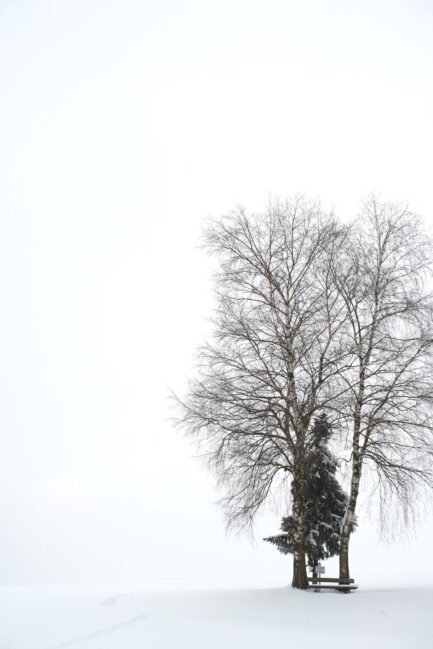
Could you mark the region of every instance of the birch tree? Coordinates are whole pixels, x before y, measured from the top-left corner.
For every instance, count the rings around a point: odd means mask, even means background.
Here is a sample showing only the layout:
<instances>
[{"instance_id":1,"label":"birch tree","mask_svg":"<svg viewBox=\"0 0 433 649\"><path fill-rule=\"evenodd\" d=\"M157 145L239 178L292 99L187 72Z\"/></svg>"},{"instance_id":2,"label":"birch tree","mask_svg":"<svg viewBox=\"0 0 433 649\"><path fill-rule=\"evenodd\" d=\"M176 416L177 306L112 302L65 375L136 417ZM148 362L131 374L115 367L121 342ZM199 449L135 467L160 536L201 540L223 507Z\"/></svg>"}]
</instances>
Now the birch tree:
<instances>
[{"instance_id":1,"label":"birch tree","mask_svg":"<svg viewBox=\"0 0 433 649\"><path fill-rule=\"evenodd\" d=\"M419 486L432 484L432 463L433 433L432 423L433 375L432 358L433 352L432 295L425 289L427 279L431 277L431 247L428 239L423 233L419 219L404 206L388 203L381 204L373 196L364 204L361 215L348 232L340 252L334 275L337 288L344 302L349 324L345 343L353 361L340 373L348 388L344 409L349 428L351 472L349 502L341 530L340 547L340 579L349 579L349 545L364 467L373 468L382 494L393 494L404 508L409 506L414 489Z\"/></svg>"},{"instance_id":2,"label":"birch tree","mask_svg":"<svg viewBox=\"0 0 433 649\"><path fill-rule=\"evenodd\" d=\"M218 265L215 278L216 305L213 339L199 350L198 376L190 382L187 396L178 402L180 409L179 424L200 443L225 492L222 502L228 526L240 529L248 527L276 484L290 481L293 500L292 509L296 524L294 539L293 586L300 589L307 586L305 558L305 455L313 417L333 405L341 396L341 373L345 367L345 329L347 317L344 300L335 282L334 271L342 234L333 217L323 213L318 205L301 198L287 202L270 204L264 213L250 216L240 207L219 220L210 220L205 232L205 245L208 252L216 257Z\"/></svg>"}]
</instances>

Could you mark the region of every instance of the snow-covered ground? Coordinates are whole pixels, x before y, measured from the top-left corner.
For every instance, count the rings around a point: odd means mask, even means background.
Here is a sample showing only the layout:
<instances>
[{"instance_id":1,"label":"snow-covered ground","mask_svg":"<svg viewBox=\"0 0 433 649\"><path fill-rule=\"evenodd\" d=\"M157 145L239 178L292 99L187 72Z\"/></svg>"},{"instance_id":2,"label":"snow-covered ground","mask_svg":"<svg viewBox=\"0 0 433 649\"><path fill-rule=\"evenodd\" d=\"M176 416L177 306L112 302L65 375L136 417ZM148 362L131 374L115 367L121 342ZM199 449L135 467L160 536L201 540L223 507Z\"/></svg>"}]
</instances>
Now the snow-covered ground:
<instances>
[{"instance_id":1,"label":"snow-covered ground","mask_svg":"<svg viewBox=\"0 0 433 649\"><path fill-rule=\"evenodd\" d=\"M128 591L115 586L89 585L6 587L0 589L0 649L64 649L76 647L83 649L204 649L254 649L280 646L310 648L346 647L350 649L399 648L421 649L433 647L433 589L393 589L361 590L349 595L332 592L296 592L288 588L258 590L182 592L147 592L138 588Z\"/></svg>"}]
</instances>

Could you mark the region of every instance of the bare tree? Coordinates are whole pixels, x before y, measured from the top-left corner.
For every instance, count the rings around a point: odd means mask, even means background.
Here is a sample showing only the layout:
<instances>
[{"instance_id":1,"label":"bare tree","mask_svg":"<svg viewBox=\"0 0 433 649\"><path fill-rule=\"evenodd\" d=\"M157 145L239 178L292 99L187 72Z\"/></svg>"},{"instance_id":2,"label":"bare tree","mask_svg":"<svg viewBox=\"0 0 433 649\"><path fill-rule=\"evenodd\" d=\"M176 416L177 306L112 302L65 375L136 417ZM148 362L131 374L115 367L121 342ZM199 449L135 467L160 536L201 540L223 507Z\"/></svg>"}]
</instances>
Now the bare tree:
<instances>
[{"instance_id":1,"label":"bare tree","mask_svg":"<svg viewBox=\"0 0 433 649\"><path fill-rule=\"evenodd\" d=\"M432 483L432 468L433 431L432 422L433 384L432 360L433 352L432 297L424 288L425 278L431 275L431 253L429 240L423 235L420 220L404 206L387 203L381 204L373 196L364 205L361 215L348 232L334 271L336 285L345 305L349 326L345 343L353 362L340 373L348 388L343 409L350 427L351 479L348 509L342 525L340 544L340 578L349 579L349 545L358 497L363 467L373 467L383 494L390 491L404 508L410 504L414 488L419 485Z\"/></svg>"},{"instance_id":2,"label":"bare tree","mask_svg":"<svg viewBox=\"0 0 433 649\"><path fill-rule=\"evenodd\" d=\"M210 220L205 232L205 245L210 253L217 256L216 286L217 306L214 321L214 340L200 349L198 377L190 383L188 396L178 403L182 412L178 422L205 447L209 461L226 493L223 503L228 525L237 529L249 526L279 478L292 481L293 512L297 525L294 544L293 587L307 587L304 540L305 510L305 457L312 419L316 413L334 409L334 405L348 388L341 383L341 373L345 370L347 309L335 282L334 271L342 233L331 215L324 215L319 206L302 198L286 202L271 204L263 214L248 216L241 207L219 220Z\"/></svg>"}]
</instances>

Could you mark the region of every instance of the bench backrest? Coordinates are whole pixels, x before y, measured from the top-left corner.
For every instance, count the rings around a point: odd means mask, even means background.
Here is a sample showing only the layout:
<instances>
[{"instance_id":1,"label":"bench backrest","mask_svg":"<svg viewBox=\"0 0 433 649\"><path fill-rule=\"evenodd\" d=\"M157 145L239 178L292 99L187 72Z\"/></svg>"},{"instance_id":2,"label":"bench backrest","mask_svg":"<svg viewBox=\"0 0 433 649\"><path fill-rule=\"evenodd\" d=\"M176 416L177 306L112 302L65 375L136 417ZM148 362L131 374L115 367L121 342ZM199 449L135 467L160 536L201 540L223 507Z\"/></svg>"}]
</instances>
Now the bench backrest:
<instances>
[{"instance_id":1,"label":"bench backrest","mask_svg":"<svg viewBox=\"0 0 433 649\"><path fill-rule=\"evenodd\" d=\"M323 577L318 576L314 578L312 577L308 577L308 582L319 583L319 582L328 583L338 583L345 584L354 583L354 579L345 579L333 578L327 577L329 578Z\"/></svg>"}]
</instances>

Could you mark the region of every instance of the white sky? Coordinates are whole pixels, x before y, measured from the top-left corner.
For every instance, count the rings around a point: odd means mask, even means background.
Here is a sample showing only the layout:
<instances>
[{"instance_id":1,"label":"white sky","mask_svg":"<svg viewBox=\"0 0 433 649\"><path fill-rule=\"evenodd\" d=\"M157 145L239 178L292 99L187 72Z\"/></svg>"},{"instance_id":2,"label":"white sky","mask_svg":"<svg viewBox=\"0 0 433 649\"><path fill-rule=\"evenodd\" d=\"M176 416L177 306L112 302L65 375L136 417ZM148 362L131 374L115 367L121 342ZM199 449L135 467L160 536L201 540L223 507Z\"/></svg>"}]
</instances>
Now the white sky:
<instances>
[{"instance_id":1,"label":"white sky","mask_svg":"<svg viewBox=\"0 0 433 649\"><path fill-rule=\"evenodd\" d=\"M208 261L197 248L202 217L227 211L237 202L259 209L270 195L306 191L346 215L354 212L360 200L375 189L385 198L407 200L433 225L432 170L433 132L433 3L427 0L361 2L316 0L219 1L0 0L0 381L0 584L116 578L212 585L285 584L291 571L273 547L225 537L212 480L191 457L191 448L172 430L166 398L170 386L181 390L192 366L194 350L206 333L211 304ZM376 556L372 521L353 538L353 572L359 580L433 579L433 566L427 565L433 522L429 511L416 543L381 548ZM260 523L257 536L278 531L279 513Z\"/></svg>"}]
</instances>

